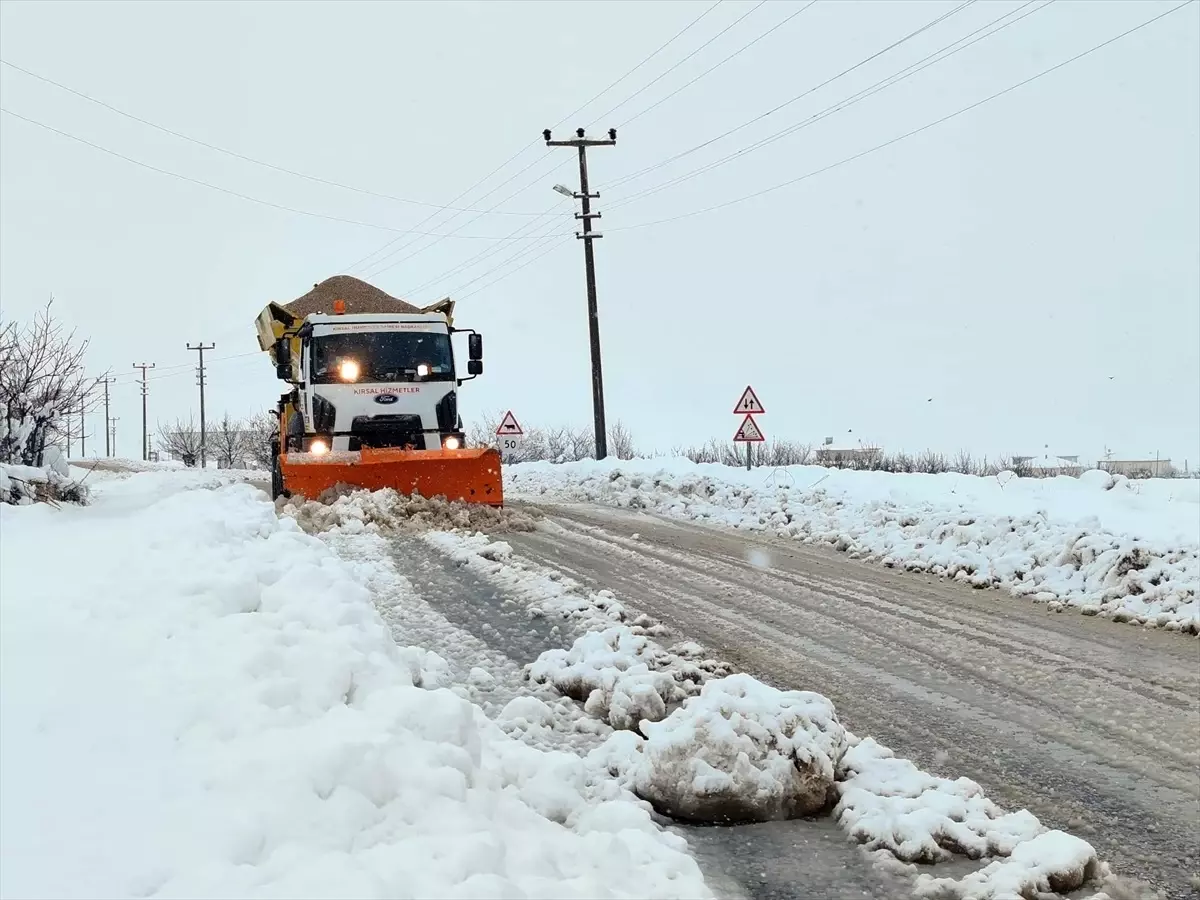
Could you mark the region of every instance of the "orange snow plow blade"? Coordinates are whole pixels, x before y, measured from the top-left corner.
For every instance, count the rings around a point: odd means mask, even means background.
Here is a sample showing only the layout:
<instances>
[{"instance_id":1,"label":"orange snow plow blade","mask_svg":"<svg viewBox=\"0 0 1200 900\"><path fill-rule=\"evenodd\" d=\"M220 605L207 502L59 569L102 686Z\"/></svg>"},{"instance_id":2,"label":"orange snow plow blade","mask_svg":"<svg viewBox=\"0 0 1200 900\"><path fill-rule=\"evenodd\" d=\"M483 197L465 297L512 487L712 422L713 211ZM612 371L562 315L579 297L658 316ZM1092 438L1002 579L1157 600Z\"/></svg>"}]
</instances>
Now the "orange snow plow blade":
<instances>
[{"instance_id":1,"label":"orange snow plow blade","mask_svg":"<svg viewBox=\"0 0 1200 900\"><path fill-rule=\"evenodd\" d=\"M494 448L467 448L452 450L364 449L360 451L334 451L321 455L291 452L280 456L284 490L314 500L324 491L339 484L369 490L391 488L402 494L431 498L443 496L448 500L503 506L500 454Z\"/></svg>"}]
</instances>

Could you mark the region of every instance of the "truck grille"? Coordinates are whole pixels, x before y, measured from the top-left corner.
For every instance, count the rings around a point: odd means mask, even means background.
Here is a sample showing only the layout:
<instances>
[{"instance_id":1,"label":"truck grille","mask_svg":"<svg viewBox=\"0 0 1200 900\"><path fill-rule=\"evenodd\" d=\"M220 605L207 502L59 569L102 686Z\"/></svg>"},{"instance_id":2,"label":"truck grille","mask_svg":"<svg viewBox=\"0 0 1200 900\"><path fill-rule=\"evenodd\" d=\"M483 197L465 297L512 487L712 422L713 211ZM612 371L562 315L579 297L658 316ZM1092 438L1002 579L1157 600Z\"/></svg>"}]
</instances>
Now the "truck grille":
<instances>
[{"instance_id":1,"label":"truck grille","mask_svg":"<svg viewBox=\"0 0 1200 900\"><path fill-rule=\"evenodd\" d=\"M425 449L425 437L419 415L384 415L371 417L360 416L353 419L351 425L351 436L349 440L349 450L356 450L364 448L401 448L409 444L418 449Z\"/></svg>"}]
</instances>

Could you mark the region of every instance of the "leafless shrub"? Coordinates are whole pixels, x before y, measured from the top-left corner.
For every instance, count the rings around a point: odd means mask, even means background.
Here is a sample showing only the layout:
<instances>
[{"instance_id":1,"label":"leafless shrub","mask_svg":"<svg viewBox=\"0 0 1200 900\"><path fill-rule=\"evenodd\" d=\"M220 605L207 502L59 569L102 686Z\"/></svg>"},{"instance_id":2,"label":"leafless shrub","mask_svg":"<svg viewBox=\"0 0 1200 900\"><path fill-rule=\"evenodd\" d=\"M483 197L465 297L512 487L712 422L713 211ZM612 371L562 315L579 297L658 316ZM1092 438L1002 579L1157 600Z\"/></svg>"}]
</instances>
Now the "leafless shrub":
<instances>
[{"instance_id":1,"label":"leafless shrub","mask_svg":"<svg viewBox=\"0 0 1200 900\"><path fill-rule=\"evenodd\" d=\"M274 410L265 410L246 419L244 423L245 446L244 451L246 460L263 469L270 469L274 461L273 442L279 435L279 416Z\"/></svg>"},{"instance_id":2,"label":"leafless shrub","mask_svg":"<svg viewBox=\"0 0 1200 900\"><path fill-rule=\"evenodd\" d=\"M608 427L607 442L608 454L622 460L631 459L636 455L632 435L628 428L619 420Z\"/></svg>"},{"instance_id":3,"label":"leafless shrub","mask_svg":"<svg viewBox=\"0 0 1200 900\"><path fill-rule=\"evenodd\" d=\"M921 473L928 474L941 474L949 471L950 467L944 455L935 451L927 449L918 457L916 464L916 470Z\"/></svg>"},{"instance_id":4,"label":"leafless shrub","mask_svg":"<svg viewBox=\"0 0 1200 900\"><path fill-rule=\"evenodd\" d=\"M193 418L189 417L186 423L178 419L171 425L164 426L160 422L157 432L157 442L160 449L183 462L185 466L194 467L199 463L201 440L200 431Z\"/></svg>"},{"instance_id":5,"label":"leafless shrub","mask_svg":"<svg viewBox=\"0 0 1200 900\"><path fill-rule=\"evenodd\" d=\"M98 379L85 377L82 363L89 341L77 338L74 330L68 331L52 315L53 297L24 330L14 322L0 322L0 461L41 467L48 442L68 437L71 423L69 418L93 405Z\"/></svg>"},{"instance_id":6,"label":"leafless shrub","mask_svg":"<svg viewBox=\"0 0 1200 900\"><path fill-rule=\"evenodd\" d=\"M1009 470L1019 477L1024 478L1031 477L1036 473L1030 461L1026 458L1011 455L1010 460Z\"/></svg>"}]
</instances>

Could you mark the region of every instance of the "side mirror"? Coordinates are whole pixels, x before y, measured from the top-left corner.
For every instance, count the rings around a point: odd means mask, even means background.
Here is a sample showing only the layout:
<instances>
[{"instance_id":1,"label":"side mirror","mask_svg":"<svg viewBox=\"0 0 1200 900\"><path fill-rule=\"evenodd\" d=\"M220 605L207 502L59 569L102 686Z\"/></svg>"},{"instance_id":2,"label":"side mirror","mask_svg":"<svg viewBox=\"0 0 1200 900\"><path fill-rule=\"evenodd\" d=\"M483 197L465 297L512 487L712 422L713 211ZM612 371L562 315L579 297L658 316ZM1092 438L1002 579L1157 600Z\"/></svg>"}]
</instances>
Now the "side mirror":
<instances>
[{"instance_id":1,"label":"side mirror","mask_svg":"<svg viewBox=\"0 0 1200 900\"><path fill-rule=\"evenodd\" d=\"M483 359L483 340L481 335L477 333L471 333L468 338L468 355L470 361L478 361Z\"/></svg>"},{"instance_id":2,"label":"side mirror","mask_svg":"<svg viewBox=\"0 0 1200 900\"><path fill-rule=\"evenodd\" d=\"M473 358L468 360L467 369L469 374L473 376L481 375L483 372L483 363L481 359Z\"/></svg>"},{"instance_id":3,"label":"side mirror","mask_svg":"<svg viewBox=\"0 0 1200 900\"><path fill-rule=\"evenodd\" d=\"M290 380L291 376L291 361L290 342L285 338L281 338L275 342L275 355L277 378L284 380Z\"/></svg>"}]
</instances>

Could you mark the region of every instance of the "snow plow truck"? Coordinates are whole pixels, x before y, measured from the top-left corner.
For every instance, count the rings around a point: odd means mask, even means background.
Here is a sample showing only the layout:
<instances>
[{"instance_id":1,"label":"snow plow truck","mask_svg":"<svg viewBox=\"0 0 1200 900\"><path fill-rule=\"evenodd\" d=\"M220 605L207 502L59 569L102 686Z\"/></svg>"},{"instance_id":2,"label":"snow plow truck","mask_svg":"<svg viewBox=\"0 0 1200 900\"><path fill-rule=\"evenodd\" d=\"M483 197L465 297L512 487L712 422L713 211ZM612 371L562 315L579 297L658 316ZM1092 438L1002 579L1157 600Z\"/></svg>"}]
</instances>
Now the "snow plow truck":
<instances>
[{"instance_id":1,"label":"snow plow truck","mask_svg":"<svg viewBox=\"0 0 1200 900\"><path fill-rule=\"evenodd\" d=\"M467 448L458 403L458 388L483 372L483 339L476 331L453 326L453 301L447 299L419 309L350 276L336 276L314 286L313 290L289 304L269 303L255 321L260 348L271 356L278 378L292 385L277 404L279 431L273 442L272 497L299 495L313 500L337 485L373 490L392 488L403 494L502 506L501 455L492 447ZM452 335L467 333L466 375L459 372Z\"/></svg>"}]
</instances>

